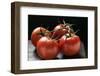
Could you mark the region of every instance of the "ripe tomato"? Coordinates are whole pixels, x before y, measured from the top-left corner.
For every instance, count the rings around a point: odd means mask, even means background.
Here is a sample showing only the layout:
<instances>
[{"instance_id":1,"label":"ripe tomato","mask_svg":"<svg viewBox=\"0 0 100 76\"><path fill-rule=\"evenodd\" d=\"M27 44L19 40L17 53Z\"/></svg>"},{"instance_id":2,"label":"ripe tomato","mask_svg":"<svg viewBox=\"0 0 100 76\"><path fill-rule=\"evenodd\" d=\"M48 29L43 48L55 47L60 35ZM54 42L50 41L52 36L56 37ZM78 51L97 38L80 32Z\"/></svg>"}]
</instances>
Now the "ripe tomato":
<instances>
[{"instance_id":1,"label":"ripe tomato","mask_svg":"<svg viewBox=\"0 0 100 76\"><path fill-rule=\"evenodd\" d=\"M53 34L53 38L57 38L58 39L62 36L67 33L69 28L63 24L60 24L56 26L53 31L54 31Z\"/></svg>"},{"instance_id":2,"label":"ripe tomato","mask_svg":"<svg viewBox=\"0 0 100 76\"><path fill-rule=\"evenodd\" d=\"M49 36L50 34L50 32L46 29L42 27L39 27L35 28L32 32L31 36L31 40L33 45L36 46L39 39L43 36Z\"/></svg>"},{"instance_id":3,"label":"ripe tomato","mask_svg":"<svg viewBox=\"0 0 100 76\"><path fill-rule=\"evenodd\" d=\"M59 41L59 45L63 53L67 56L72 56L77 54L78 52L79 54L80 48L80 40L79 36L75 35L74 35L70 37L66 38L65 34L64 37L63 35Z\"/></svg>"},{"instance_id":4,"label":"ripe tomato","mask_svg":"<svg viewBox=\"0 0 100 76\"><path fill-rule=\"evenodd\" d=\"M43 37L38 41L37 46L37 53L40 58L43 59L48 60L46 59L51 59L56 58L57 54L59 53L59 49L57 41L53 39L47 37Z\"/></svg>"}]
</instances>

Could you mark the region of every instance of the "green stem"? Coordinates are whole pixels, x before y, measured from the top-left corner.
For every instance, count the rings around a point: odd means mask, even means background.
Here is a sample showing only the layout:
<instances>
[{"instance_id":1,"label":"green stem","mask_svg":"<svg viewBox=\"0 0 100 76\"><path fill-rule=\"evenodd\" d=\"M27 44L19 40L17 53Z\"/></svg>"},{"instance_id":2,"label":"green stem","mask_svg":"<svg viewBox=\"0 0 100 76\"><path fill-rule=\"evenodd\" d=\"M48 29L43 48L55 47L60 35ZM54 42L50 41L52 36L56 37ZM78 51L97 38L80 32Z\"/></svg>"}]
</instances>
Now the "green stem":
<instances>
[{"instance_id":1,"label":"green stem","mask_svg":"<svg viewBox=\"0 0 100 76\"><path fill-rule=\"evenodd\" d=\"M63 20L64 26L66 26L66 24L65 20Z\"/></svg>"}]
</instances>

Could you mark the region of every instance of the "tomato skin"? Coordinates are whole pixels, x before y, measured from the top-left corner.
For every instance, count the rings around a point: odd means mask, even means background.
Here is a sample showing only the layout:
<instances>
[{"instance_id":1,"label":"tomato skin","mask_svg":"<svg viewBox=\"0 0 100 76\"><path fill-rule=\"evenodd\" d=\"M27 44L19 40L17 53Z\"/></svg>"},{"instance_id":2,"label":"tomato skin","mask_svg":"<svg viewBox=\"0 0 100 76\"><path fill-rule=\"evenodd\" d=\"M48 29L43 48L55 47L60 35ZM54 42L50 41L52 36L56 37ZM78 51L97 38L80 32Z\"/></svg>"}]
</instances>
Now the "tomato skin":
<instances>
[{"instance_id":1,"label":"tomato skin","mask_svg":"<svg viewBox=\"0 0 100 76\"><path fill-rule=\"evenodd\" d=\"M77 54L78 52L79 54L80 48L80 40L79 36L75 36L77 35L67 38L65 37L67 36L64 36L60 39L59 44L60 47L64 55L68 56L72 56Z\"/></svg>"},{"instance_id":2,"label":"tomato skin","mask_svg":"<svg viewBox=\"0 0 100 76\"><path fill-rule=\"evenodd\" d=\"M33 45L36 46L38 41L43 35L41 34L43 31L44 35L45 36L49 36L50 34L50 32L46 29L42 27L39 27L35 28L32 32L31 36L31 40ZM44 33L47 32L49 33Z\"/></svg>"},{"instance_id":3,"label":"tomato skin","mask_svg":"<svg viewBox=\"0 0 100 76\"><path fill-rule=\"evenodd\" d=\"M47 37L43 37L38 41L37 46L37 53L40 58L43 59L48 60L46 59L51 59L56 58L57 54L58 56L59 50L59 49L57 41L53 39Z\"/></svg>"},{"instance_id":4,"label":"tomato skin","mask_svg":"<svg viewBox=\"0 0 100 76\"><path fill-rule=\"evenodd\" d=\"M56 26L53 31L54 31L53 34L53 38L57 38L58 39L68 32L68 28L63 24L60 24Z\"/></svg>"},{"instance_id":5,"label":"tomato skin","mask_svg":"<svg viewBox=\"0 0 100 76\"><path fill-rule=\"evenodd\" d=\"M67 36L62 36L58 41L60 51L61 49L62 51L62 45L63 47L66 37Z\"/></svg>"}]
</instances>

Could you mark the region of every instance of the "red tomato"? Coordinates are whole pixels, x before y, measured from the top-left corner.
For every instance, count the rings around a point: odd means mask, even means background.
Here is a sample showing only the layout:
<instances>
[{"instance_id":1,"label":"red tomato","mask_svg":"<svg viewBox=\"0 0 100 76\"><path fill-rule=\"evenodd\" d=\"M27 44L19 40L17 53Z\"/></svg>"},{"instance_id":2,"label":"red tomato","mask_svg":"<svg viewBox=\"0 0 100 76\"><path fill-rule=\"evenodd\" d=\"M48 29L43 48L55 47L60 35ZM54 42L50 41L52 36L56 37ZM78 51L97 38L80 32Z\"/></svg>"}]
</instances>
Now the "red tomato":
<instances>
[{"instance_id":1,"label":"red tomato","mask_svg":"<svg viewBox=\"0 0 100 76\"><path fill-rule=\"evenodd\" d=\"M39 39L44 36L49 36L50 34L50 32L46 29L42 27L39 27L35 28L32 32L31 36L31 40L33 45L36 46Z\"/></svg>"},{"instance_id":2,"label":"red tomato","mask_svg":"<svg viewBox=\"0 0 100 76\"><path fill-rule=\"evenodd\" d=\"M78 53L79 53L80 49L80 40L79 36L75 35L74 35L70 37L66 38L65 34L59 41L59 45L62 50L63 53L67 56L72 56Z\"/></svg>"},{"instance_id":3,"label":"red tomato","mask_svg":"<svg viewBox=\"0 0 100 76\"><path fill-rule=\"evenodd\" d=\"M47 37L43 37L38 41L37 46L37 53L40 58L43 59L48 60L46 59L51 59L56 58L57 54L58 56L59 50L59 49L57 41L53 39Z\"/></svg>"},{"instance_id":4,"label":"red tomato","mask_svg":"<svg viewBox=\"0 0 100 76\"><path fill-rule=\"evenodd\" d=\"M53 38L57 38L58 39L68 32L68 29L70 28L66 28L68 27L63 24L60 24L56 26L53 31L54 31L53 34Z\"/></svg>"}]
</instances>

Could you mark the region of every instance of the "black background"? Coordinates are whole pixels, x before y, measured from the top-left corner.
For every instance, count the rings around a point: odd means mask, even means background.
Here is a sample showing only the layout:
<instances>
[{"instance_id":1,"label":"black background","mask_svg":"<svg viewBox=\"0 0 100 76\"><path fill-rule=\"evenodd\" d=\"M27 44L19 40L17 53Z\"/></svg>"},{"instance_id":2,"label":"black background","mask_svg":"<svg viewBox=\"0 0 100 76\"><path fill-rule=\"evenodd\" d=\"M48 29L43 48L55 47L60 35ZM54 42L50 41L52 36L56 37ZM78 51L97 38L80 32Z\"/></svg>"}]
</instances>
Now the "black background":
<instances>
[{"instance_id":1,"label":"black background","mask_svg":"<svg viewBox=\"0 0 100 76\"><path fill-rule=\"evenodd\" d=\"M63 21L64 19L66 23L75 24L71 27L75 30L73 31L77 31L79 28L79 30L76 34L79 36L85 47L86 52L86 56L87 58L88 50L87 52L88 47L87 43L88 45L88 40L87 42L88 38L88 18L86 17L75 17L61 16L50 16L36 15L28 15L28 40L30 40L32 31L36 28L36 27L41 26L45 28L48 28L49 30L53 30L53 28L57 25L64 22Z\"/></svg>"}]
</instances>

